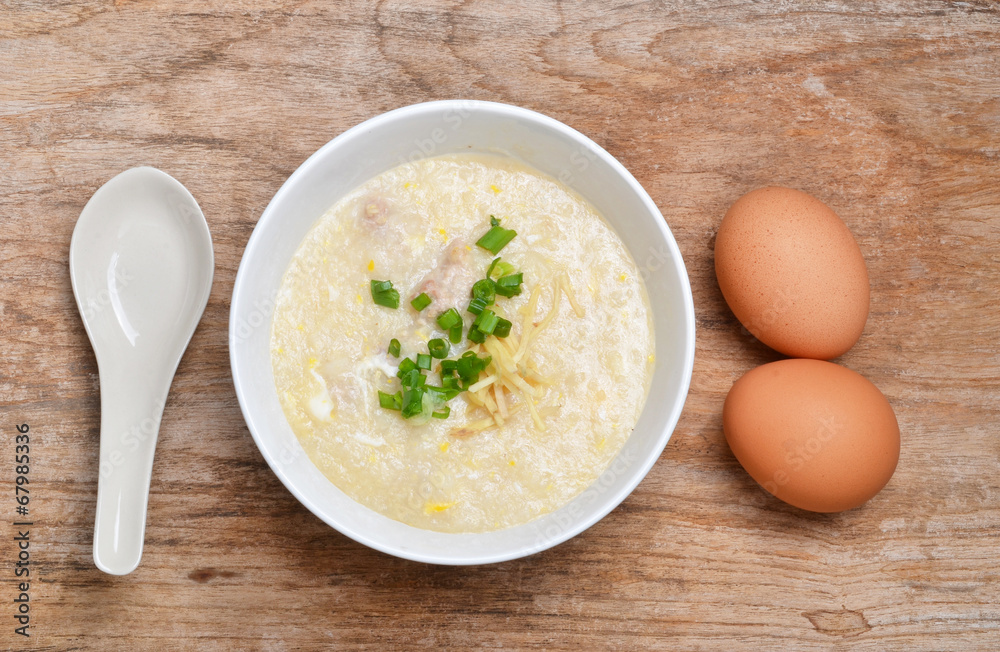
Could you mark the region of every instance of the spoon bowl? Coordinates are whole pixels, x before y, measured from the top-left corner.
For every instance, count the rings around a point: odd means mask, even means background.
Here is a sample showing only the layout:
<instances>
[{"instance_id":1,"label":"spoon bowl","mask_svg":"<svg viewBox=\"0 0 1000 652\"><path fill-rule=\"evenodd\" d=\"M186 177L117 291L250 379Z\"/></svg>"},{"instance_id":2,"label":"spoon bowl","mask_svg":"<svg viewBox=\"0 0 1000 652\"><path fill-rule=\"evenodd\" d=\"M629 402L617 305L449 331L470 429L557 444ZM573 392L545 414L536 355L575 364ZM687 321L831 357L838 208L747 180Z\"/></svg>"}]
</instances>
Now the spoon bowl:
<instances>
[{"instance_id":1,"label":"spoon bowl","mask_svg":"<svg viewBox=\"0 0 1000 652\"><path fill-rule=\"evenodd\" d=\"M160 420L173 375L207 304L214 272L214 256L209 228L196 201L183 185L162 171L149 167L138 167L119 174L99 189L85 206L77 222L70 247L70 274L76 301L98 362L101 396L100 466L94 540L94 561L101 570L113 574L126 574L137 568L142 552L150 479Z\"/></svg>"}]
</instances>

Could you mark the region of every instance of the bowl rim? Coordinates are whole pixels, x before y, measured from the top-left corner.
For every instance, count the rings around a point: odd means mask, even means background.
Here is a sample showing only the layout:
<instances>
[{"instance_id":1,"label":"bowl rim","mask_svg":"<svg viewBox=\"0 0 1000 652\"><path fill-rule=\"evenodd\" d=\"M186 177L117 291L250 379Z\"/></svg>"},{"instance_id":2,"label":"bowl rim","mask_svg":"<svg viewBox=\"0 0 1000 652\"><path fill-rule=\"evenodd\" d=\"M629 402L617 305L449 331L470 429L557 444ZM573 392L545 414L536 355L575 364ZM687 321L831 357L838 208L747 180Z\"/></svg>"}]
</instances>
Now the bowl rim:
<instances>
[{"instance_id":1,"label":"bowl rim","mask_svg":"<svg viewBox=\"0 0 1000 652\"><path fill-rule=\"evenodd\" d=\"M601 146L579 131L547 115L515 105L482 100L450 99L423 102L400 107L372 117L344 131L323 145L298 166L281 185L259 217L244 249L233 285L229 315L228 342L232 380L242 414L256 446L272 471L291 494L312 513L325 523L350 539L386 554L409 560L442 565L474 565L503 562L528 556L561 544L586 530L609 514L634 491L658 460L673 434L690 391L696 343L694 304L690 281L679 247L661 212L647 192L624 166ZM580 519L557 536L548 538L542 546L526 544L500 554L485 555L479 558L455 560L444 554L432 555L418 552L373 538L366 533L343 525L314 502L285 472L257 432L257 424L250 410L241 378L237 349L240 344L237 331L239 298L247 281L247 262L264 243L260 226L267 221L310 168L347 142L394 121L422 113L440 113L451 110L486 111L504 117L527 121L559 133L592 152L621 177L650 213L661 218L654 221L669 251L669 261L680 281L686 338L683 344L682 374L675 401L658 432L651 454L630 469L629 478L617 492L605 496L589 517ZM455 537L477 536L488 533L453 533Z\"/></svg>"}]
</instances>

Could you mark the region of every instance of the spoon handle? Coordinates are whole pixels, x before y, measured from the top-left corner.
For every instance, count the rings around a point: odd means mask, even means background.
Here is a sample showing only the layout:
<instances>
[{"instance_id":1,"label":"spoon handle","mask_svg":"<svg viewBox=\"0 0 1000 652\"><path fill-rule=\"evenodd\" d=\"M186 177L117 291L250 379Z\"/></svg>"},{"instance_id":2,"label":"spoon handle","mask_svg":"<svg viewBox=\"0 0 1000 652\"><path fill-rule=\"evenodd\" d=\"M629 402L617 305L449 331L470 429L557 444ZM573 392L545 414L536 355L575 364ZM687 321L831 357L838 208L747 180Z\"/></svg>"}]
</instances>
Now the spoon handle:
<instances>
[{"instance_id":1,"label":"spoon handle","mask_svg":"<svg viewBox=\"0 0 1000 652\"><path fill-rule=\"evenodd\" d=\"M111 574L122 575L129 573L137 567L142 555L147 507L153 461L160 422L172 375L164 379L149 373L140 365L136 368L129 365L114 365L109 369L100 369L101 403L100 466L94 536L94 560L99 569Z\"/></svg>"}]
</instances>

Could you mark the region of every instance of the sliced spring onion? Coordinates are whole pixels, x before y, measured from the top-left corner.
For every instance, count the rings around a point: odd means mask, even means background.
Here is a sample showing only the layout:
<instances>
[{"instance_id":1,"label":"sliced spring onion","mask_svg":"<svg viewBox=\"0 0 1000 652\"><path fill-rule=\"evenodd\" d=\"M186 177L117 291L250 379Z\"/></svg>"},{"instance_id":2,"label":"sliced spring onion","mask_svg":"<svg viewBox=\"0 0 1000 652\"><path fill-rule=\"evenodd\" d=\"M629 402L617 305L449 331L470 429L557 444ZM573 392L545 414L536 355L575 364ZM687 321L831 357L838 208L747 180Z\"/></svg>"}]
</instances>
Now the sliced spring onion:
<instances>
[{"instance_id":1,"label":"sliced spring onion","mask_svg":"<svg viewBox=\"0 0 1000 652\"><path fill-rule=\"evenodd\" d=\"M486 369L492 361L492 356L487 356L480 358L473 352L467 350L457 361L456 371L466 386L473 384L478 381L480 373Z\"/></svg>"},{"instance_id":2,"label":"sliced spring onion","mask_svg":"<svg viewBox=\"0 0 1000 652\"><path fill-rule=\"evenodd\" d=\"M501 261L497 267L497 277L502 277L514 273L515 269L513 265L503 261Z\"/></svg>"},{"instance_id":3,"label":"sliced spring onion","mask_svg":"<svg viewBox=\"0 0 1000 652\"><path fill-rule=\"evenodd\" d=\"M495 301L495 295L496 293L494 284L490 279L486 278L478 281L473 285L472 292L473 298L480 299L487 305L492 305Z\"/></svg>"},{"instance_id":4,"label":"sliced spring onion","mask_svg":"<svg viewBox=\"0 0 1000 652\"><path fill-rule=\"evenodd\" d=\"M496 257L498 258L494 258L487 270L486 277L488 279L490 279L493 271L496 266L501 262L501 257Z\"/></svg>"},{"instance_id":5,"label":"sliced spring onion","mask_svg":"<svg viewBox=\"0 0 1000 652\"><path fill-rule=\"evenodd\" d=\"M436 386L427 385L424 388L426 392L432 396L435 400L439 400L443 402L451 399L457 396L462 390L456 387Z\"/></svg>"},{"instance_id":6,"label":"sliced spring onion","mask_svg":"<svg viewBox=\"0 0 1000 652\"><path fill-rule=\"evenodd\" d=\"M520 286L523 281L523 273L519 272L518 273L502 276L494 282L495 287L507 288Z\"/></svg>"},{"instance_id":7,"label":"sliced spring onion","mask_svg":"<svg viewBox=\"0 0 1000 652\"><path fill-rule=\"evenodd\" d=\"M394 394L389 394L378 390L378 392L380 407L392 410L401 410L402 404L402 392L397 392Z\"/></svg>"},{"instance_id":8,"label":"sliced spring onion","mask_svg":"<svg viewBox=\"0 0 1000 652\"><path fill-rule=\"evenodd\" d=\"M486 277L488 279L493 279L495 269L497 278L511 274L515 271L515 267L511 264L504 261L499 257L496 257L491 263L487 270Z\"/></svg>"},{"instance_id":9,"label":"sliced spring onion","mask_svg":"<svg viewBox=\"0 0 1000 652\"><path fill-rule=\"evenodd\" d=\"M513 324L510 321L503 318L498 318L496 326L492 334L499 338L505 338L509 336Z\"/></svg>"},{"instance_id":10,"label":"sliced spring onion","mask_svg":"<svg viewBox=\"0 0 1000 652\"><path fill-rule=\"evenodd\" d=\"M466 352L472 355L464 355L457 360L457 365L456 370L459 376L466 382L478 380L478 374L480 370L478 364L478 357L473 352Z\"/></svg>"},{"instance_id":11,"label":"sliced spring onion","mask_svg":"<svg viewBox=\"0 0 1000 652\"><path fill-rule=\"evenodd\" d=\"M450 308L446 311L441 313L437 318L437 323L443 330L448 331L457 325L462 325L462 317L455 308Z\"/></svg>"},{"instance_id":12,"label":"sliced spring onion","mask_svg":"<svg viewBox=\"0 0 1000 652\"><path fill-rule=\"evenodd\" d=\"M522 290L521 286L523 279L523 273L517 273L500 277L498 280L494 282L495 286L496 294L507 297L511 297L519 295Z\"/></svg>"},{"instance_id":13,"label":"sliced spring onion","mask_svg":"<svg viewBox=\"0 0 1000 652\"><path fill-rule=\"evenodd\" d=\"M404 375L417 368L415 363L412 359L408 358L403 358L400 362L398 366L397 377L402 378Z\"/></svg>"},{"instance_id":14,"label":"sliced spring onion","mask_svg":"<svg viewBox=\"0 0 1000 652\"><path fill-rule=\"evenodd\" d=\"M411 300L411 306L419 312L424 309L432 303L430 296L426 293L422 293L418 295L418 296Z\"/></svg>"},{"instance_id":15,"label":"sliced spring onion","mask_svg":"<svg viewBox=\"0 0 1000 652\"><path fill-rule=\"evenodd\" d=\"M509 298L520 295L522 291L521 285L504 288L498 288L498 294Z\"/></svg>"},{"instance_id":16,"label":"sliced spring onion","mask_svg":"<svg viewBox=\"0 0 1000 652\"><path fill-rule=\"evenodd\" d=\"M450 344L446 340L439 338L435 338L428 341L428 349L431 357L438 359L442 359L446 358L450 351Z\"/></svg>"},{"instance_id":17,"label":"sliced spring onion","mask_svg":"<svg viewBox=\"0 0 1000 652\"><path fill-rule=\"evenodd\" d=\"M375 304L395 309L399 307L399 292L392 288L392 281L383 281L371 280L370 284L372 300Z\"/></svg>"},{"instance_id":18,"label":"sliced spring onion","mask_svg":"<svg viewBox=\"0 0 1000 652\"><path fill-rule=\"evenodd\" d=\"M423 397L425 392L422 387L416 387L412 388L408 388L402 392L402 399L401 413L404 418L410 418L421 414L423 407Z\"/></svg>"},{"instance_id":19,"label":"sliced spring onion","mask_svg":"<svg viewBox=\"0 0 1000 652\"><path fill-rule=\"evenodd\" d=\"M417 368L406 373L400 378L402 386L405 388L424 387L426 383L426 376Z\"/></svg>"},{"instance_id":20,"label":"sliced spring onion","mask_svg":"<svg viewBox=\"0 0 1000 652\"><path fill-rule=\"evenodd\" d=\"M477 318L473 325L477 330L486 335L492 334L497 325L499 318L491 309L485 309Z\"/></svg>"},{"instance_id":21,"label":"sliced spring onion","mask_svg":"<svg viewBox=\"0 0 1000 652\"><path fill-rule=\"evenodd\" d=\"M449 334L447 338L433 338L427 342L428 353L419 353L413 358L401 358L397 372L403 390L394 394L378 391L380 407L400 411L403 417L419 424L426 423L429 418L448 419L451 410L445 403L476 384L482 374L493 361L489 354L481 358L473 351L467 351L455 359L447 359L453 345L461 343L465 324L461 315L455 307L439 313L436 319L437 325ZM490 264L484 277L473 285L468 311L476 316L467 333L469 341L482 344L490 334L503 339L511 334L512 323L489 308L495 304L497 296L512 297L522 293L523 273L515 272L515 267L496 256ZM476 244L496 255L516 236L516 231L502 227L500 220L491 215L489 230ZM399 294L390 281L371 280L372 300L379 305L398 309ZM409 301L418 313L431 305L433 299L424 291ZM440 360L440 386L427 385L428 374L435 359ZM399 339L391 339L388 349L389 354L399 359L402 349Z\"/></svg>"},{"instance_id":22,"label":"sliced spring onion","mask_svg":"<svg viewBox=\"0 0 1000 652\"><path fill-rule=\"evenodd\" d=\"M477 241L477 245L489 251L495 255L507 245L516 235L516 231L510 229L506 229L497 224L492 226L488 232Z\"/></svg>"},{"instance_id":23,"label":"sliced spring onion","mask_svg":"<svg viewBox=\"0 0 1000 652\"><path fill-rule=\"evenodd\" d=\"M467 309L467 311L473 314L478 315L489 305L486 301L482 299L477 297L472 299Z\"/></svg>"}]
</instances>

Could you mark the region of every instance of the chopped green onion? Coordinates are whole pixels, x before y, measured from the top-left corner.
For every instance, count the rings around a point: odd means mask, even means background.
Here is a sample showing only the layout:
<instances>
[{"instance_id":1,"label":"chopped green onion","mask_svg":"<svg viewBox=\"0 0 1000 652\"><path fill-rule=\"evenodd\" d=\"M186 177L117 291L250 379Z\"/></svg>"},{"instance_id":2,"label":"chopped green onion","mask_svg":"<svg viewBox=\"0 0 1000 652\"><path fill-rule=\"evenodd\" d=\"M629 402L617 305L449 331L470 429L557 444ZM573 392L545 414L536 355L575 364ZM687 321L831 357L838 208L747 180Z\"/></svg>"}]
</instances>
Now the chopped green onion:
<instances>
[{"instance_id":1,"label":"chopped green onion","mask_svg":"<svg viewBox=\"0 0 1000 652\"><path fill-rule=\"evenodd\" d=\"M467 311L478 316L489 304L482 299L477 297L472 299L467 309Z\"/></svg>"},{"instance_id":2,"label":"chopped green onion","mask_svg":"<svg viewBox=\"0 0 1000 652\"><path fill-rule=\"evenodd\" d=\"M488 279L492 279L494 270L496 270L498 278L507 275L512 274L515 270L514 266L504 261L500 257L496 257L491 263L487 270L486 277Z\"/></svg>"},{"instance_id":3,"label":"chopped green onion","mask_svg":"<svg viewBox=\"0 0 1000 652\"><path fill-rule=\"evenodd\" d=\"M523 273L518 273L500 277L496 282L497 285L506 287L507 286L520 285L523 280Z\"/></svg>"},{"instance_id":4,"label":"chopped green onion","mask_svg":"<svg viewBox=\"0 0 1000 652\"><path fill-rule=\"evenodd\" d=\"M464 355L458 360L457 372L460 378L468 384L472 384L478 381L481 370L480 365L480 360L472 351L470 356Z\"/></svg>"},{"instance_id":5,"label":"chopped green onion","mask_svg":"<svg viewBox=\"0 0 1000 652\"><path fill-rule=\"evenodd\" d=\"M392 288L392 281L383 281L371 280L370 284L372 300L375 304L395 309L399 307L399 292Z\"/></svg>"},{"instance_id":6,"label":"chopped green onion","mask_svg":"<svg viewBox=\"0 0 1000 652\"><path fill-rule=\"evenodd\" d=\"M412 307L419 312L424 309L432 303L432 301L429 295L425 293L421 293L411 301Z\"/></svg>"},{"instance_id":7,"label":"chopped green onion","mask_svg":"<svg viewBox=\"0 0 1000 652\"><path fill-rule=\"evenodd\" d=\"M446 359L454 346L461 343L465 324L461 313L453 307L438 314L436 320L438 326L448 334L447 338L433 338L427 342L428 353L417 353L414 358L400 358L397 372L403 390L394 394L378 391L380 407L400 411L405 419L415 418L414 424L425 424L429 418L447 419L452 409L445 404L476 383L493 360L489 354L481 358L473 351L467 351L455 359ZM515 267L496 256L489 265L485 277L473 284L468 312L476 316L467 331L468 341L482 344L490 334L503 339L511 334L512 323L489 308L495 304L497 296L512 297L522 294L523 273L515 272ZM490 230L475 243L495 255L516 236L516 231L502 227L499 219L490 215ZM399 305L399 293L390 281L371 280L371 292L374 303L396 309ZM410 300L412 307L420 313L434 302L427 293L422 292ZM427 380L435 359L439 361L440 386L427 385ZM399 340L394 338L389 343L388 354L399 359L402 349Z\"/></svg>"},{"instance_id":8,"label":"chopped green onion","mask_svg":"<svg viewBox=\"0 0 1000 652\"><path fill-rule=\"evenodd\" d=\"M495 282L495 286L500 287L515 287L520 285L523 281L523 273L519 273L502 276Z\"/></svg>"},{"instance_id":9,"label":"chopped green onion","mask_svg":"<svg viewBox=\"0 0 1000 652\"><path fill-rule=\"evenodd\" d=\"M456 371L466 386L473 384L478 381L480 373L484 371L492 363L492 357L488 355L483 358L479 358L474 352L468 351L457 360L457 366Z\"/></svg>"},{"instance_id":10,"label":"chopped green onion","mask_svg":"<svg viewBox=\"0 0 1000 652\"><path fill-rule=\"evenodd\" d=\"M408 358L403 358L400 362L398 366L397 377L402 378L404 375L417 368L416 364L412 359Z\"/></svg>"},{"instance_id":11,"label":"chopped green onion","mask_svg":"<svg viewBox=\"0 0 1000 652\"><path fill-rule=\"evenodd\" d=\"M433 398L442 402L449 400L457 396L462 390L456 387L436 386L427 385L424 389Z\"/></svg>"},{"instance_id":12,"label":"chopped green onion","mask_svg":"<svg viewBox=\"0 0 1000 652\"><path fill-rule=\"evenodd\" d=\"M492 334L499 338L505 338L509 336L511 330L512 324L511 322L503 318L498 318L498 321Z\"/></svg>"},{"instance_id":13,"label":"chopped green onion","mask_svg":"<svg viewBox=\"0 0 1000 652\"><path fill-rule=\"evenodd\" d=\"M421 414L423 409L423 399L425 391L422 387L409 388L402 392L402 400L401 413L404 418L410 418Z\"/></svg>"},{"instance_id":14,"label":"chopped green onion","mask_svg":"<svg viewBox=\"0 0 1000 652\"><path fill-rule=\"evenodd\" d=\"M523 273L517 273L500 277L495 283L496 293L502 296L511 297L521 294L521 286L523 277Z\"/></svg>"},{"instance_id":15,"label":"chopped green onion","mask_svg":"<svg viewBox=\"0 0 1000 652\"><path fill-rule=\"evenodd\" d=\"M378 390L378 392L380 407L392 410L401 410L402 404L402 392L397 392L394 394L389 394Z\"/></svg>"},{"instance_id":16,"label":"chopped green onion","mask_svg":"<svg viewBox=\"0 0 1000 652\"><path fill-rule=\"evenodd\" d=\"M473 298L480 299L487 305L492 305L495 301L495 289L494 284L489 278L478 280L473 286L472 291Z\"/></svg>"},{"instance_id":17,"label":"chopped green onion","mask_svg":"<svg viewBox=\"0 0 1000 652\"><path fill-rule=\"evenodd\" d=\"M426 383L426 376L418 369L414 369L401 376L401 385L405 388L423 387Z\"/></svg>"},{"instance_id":18,"label":"chopped green onion","mask_svg":"<svg viewBox=\"0 0 1000 652\"><path fill-rule=\"evenodd\" d=\"M515 269L513 265L503 261L501 261L497 267L497 276L502 277L514 273Z\"/></svg>"},{"instance_id":19,"label":"chopped green onion","mask_svg":"<svg viewBox=\"0 0 1000 652\"><path fill-rule=\"evenodd\" d=\"M492 310L486 309L477 317L473 325L477 330L486 335L492 334L499 320L499 318Z\"/></svg>"},{"instance_id":20,"label":"chopped green onion","mask_svg":"<svg viewBox=\"0 0 1000 652\"><path fill-rule=\"evenodd\" d=\"M374 295L373 300L375 304L393 309L397 309L400 301L398 291L392 289L391 291Z\"/></svg>"},{"instance_id":21,"label":"chopped green onion","mask_svg":"<svg viewBox=\"0 0 1000 652\"><path fill-rule=\"evenodd\" d=\"M490 279L494 268L501 260L500 256L496 258L494 258L487 270L486 277L488 279Z\"/></svg>"},{"instance_id":22,"label":"chopped green onion","mask_svg":"<svg viewBox=\"0 0 1000 652\"><path fill-rule=\"evenodd\" d=\"M477 241L477 245L489 251L495 255L507 245L516 235L516 231L510 229L506 229L497 224L492 226L488 232Z\"/></svg>"},{"instance_id":23,"label":"chopped green onion","mask_svg":"<svg viewBox=\"0 0 1000 652\"><path fill-rule=\"evenodd\" d=\"M438 359L445 359L450 351L450 345L445 339L435 338L428 341L428 347L431 357Z\"/></svg>"},{"instance_id":24,"label":"chopped green onion","mask_svg":"<svg viewBox=\"0 0 1000 652\"><path fill-rule=\"evenodd\" d=\"M441 313L437 318L438 325L445 331L450 331L454 326L462 324L462 317L455 308L450 308L446 311Z\"/></svg>"}]
</instances>

